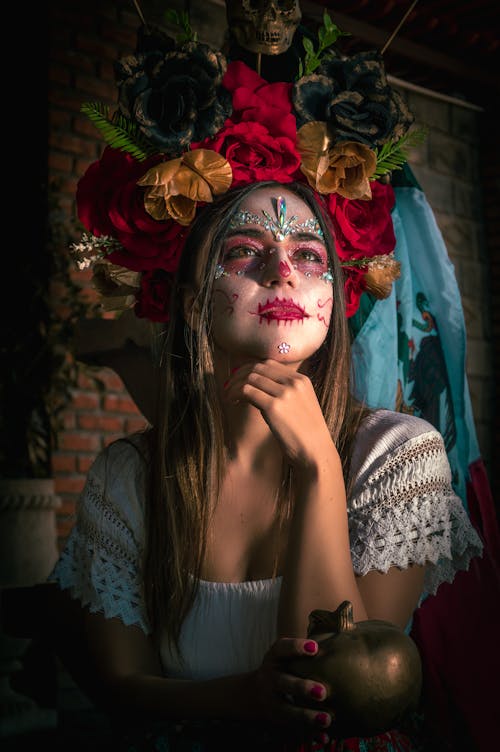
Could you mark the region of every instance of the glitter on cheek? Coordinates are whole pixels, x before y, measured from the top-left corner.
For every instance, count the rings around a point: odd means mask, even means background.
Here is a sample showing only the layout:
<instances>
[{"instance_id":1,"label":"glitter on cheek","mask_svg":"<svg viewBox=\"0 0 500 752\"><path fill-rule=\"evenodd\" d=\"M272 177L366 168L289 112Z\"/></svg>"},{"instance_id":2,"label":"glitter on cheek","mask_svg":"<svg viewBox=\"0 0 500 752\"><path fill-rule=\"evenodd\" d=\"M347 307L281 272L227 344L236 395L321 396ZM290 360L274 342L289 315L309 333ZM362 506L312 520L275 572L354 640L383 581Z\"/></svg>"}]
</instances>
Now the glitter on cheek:
<instances>
[{"instance_id":1,"label":"glitter on cheek","mask_svg":"<svg viewBox=\"0 0 500 752\"><path fill-rule=\"evenodd\" d=\"M254 273L258 269L261 262L261 257L252 257L251 259L245 258L226 259L224 262L224 268L226 272L226 276L235 276L242 277L246 275Z\"/></svg>"},{"instance_id":2,"label":"glitter on cheek","mask_svg":"<svg viewBox=\"0 0 500 752\"><path fill-rule=\"evenodd\" d=\"M319 279L323 280L326 283L333 283L334 280L333 275L330 269L328 269L328 270L321 275L320 275Z\"/></svg>"},{"instance_id":3,"label":"glitter on cheek","mask_svg":"<svg viewBox=\"0 0 500 752\"><path fill-rule=\"evenodd\" d=\"M216 281L217 280L224 276L226 277L230 276L228 272L226 272L224 266L220 264L217 264L214 277Z\"/></svg>"}]
</instances>

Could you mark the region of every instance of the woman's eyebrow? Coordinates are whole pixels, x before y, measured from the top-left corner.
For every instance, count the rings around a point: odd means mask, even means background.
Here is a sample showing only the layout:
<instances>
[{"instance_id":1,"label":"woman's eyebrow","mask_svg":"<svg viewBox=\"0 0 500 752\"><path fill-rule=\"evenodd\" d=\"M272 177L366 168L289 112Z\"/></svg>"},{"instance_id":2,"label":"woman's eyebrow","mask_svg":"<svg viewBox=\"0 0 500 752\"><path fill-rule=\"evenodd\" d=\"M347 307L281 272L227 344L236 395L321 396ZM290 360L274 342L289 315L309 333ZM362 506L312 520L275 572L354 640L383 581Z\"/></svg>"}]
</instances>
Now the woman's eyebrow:
<instances>
[{"instance_id":1,"label":"woman's eyebrow","mask_svg":"<svg viewBox=\"0 0 500 752\"><path fill-rule=\"evenodd\" d=\"M265 234L266 230L263 228L247 228L242 226L242 227L230 229L225 235L225 239L235 236L244 235L252 237L260 238ZM293 232L288 235L289 239L307 241L316 241L325 246L324 240L316 234L309 232Z\"/></svg>"},{"instance_id":2,"label":"woman's eyebrow","mask_svg":"<svg viewBox=\"0 0 500 752\"><path fill-rule=\"evenodd\" d=\"M247 228L244 226L239 227L231 229L226 233L225 238L226 239L234 236L243 235L260 238L265 233L265 229L253 228Z\"/></svg>"},{"instance_id":3,"label":"woman's eyebrow","mask_svg":"<svg viewBox=\"0 0 500 752\"><path fill-rule=\"evenodd\" d=\"M294 239L303 240L310 240L319 242L323 245L325 245L324 239L313 233L309 232L299 232L295 233L291 233L291 237Z\"/></svg>"}]
</instances>

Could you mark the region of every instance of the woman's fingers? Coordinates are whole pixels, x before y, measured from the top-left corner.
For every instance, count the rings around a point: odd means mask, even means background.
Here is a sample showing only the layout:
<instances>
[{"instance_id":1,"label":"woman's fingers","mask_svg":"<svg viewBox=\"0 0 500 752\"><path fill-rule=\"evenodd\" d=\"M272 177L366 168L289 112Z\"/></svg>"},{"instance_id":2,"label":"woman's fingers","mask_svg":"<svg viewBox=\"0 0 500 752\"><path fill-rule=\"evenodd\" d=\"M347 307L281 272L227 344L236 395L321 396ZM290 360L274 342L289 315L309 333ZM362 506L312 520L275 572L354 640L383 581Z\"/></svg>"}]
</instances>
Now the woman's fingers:
<instances>
[{"instance_id":1,"label":"woman's fingers","mask_svg":"<svg viewBox=\"0 0 500 752\"><path fill-rule=\"evenodd\" d=\"M277 383L286 384L291 384L295 376L302 376L288 366L269 359L262 361L250 361L233 370L230 375L225 384L225 388L242 383L247 379L250 373L258 374L264 376Z\"/></svg>"},{"instance_id":2,"label":"woman's fingers","mask_svg":"<svg viewBox=\"0 0 500 752\"><path fill-rule=\"evenodd\" d=\"M299 705L295 705L284 700L279 709L279 716L285 722L295 723L302 726L320 730L327 730L333 721L332 714L326 710L321 710L304 707Z\"/></svg>"},{"instance_id":3,"label":"woman's fingers","mask_svg":"<svg viewBox=\"0 0 500 752\"><path fill-rule=\"evenodd\" d=\"M334 446L313 386L308 377L280 363L269 360L242 365L231 377L226 384L226 399L233 404L243 402L251 405L259 410L275 437L281 445L283 452L293 466L306 468L315 467L321 462L329 461L336 451Z\"/></svg>"},{"instance_id":4,"label":"woman's fingers","mask_svg":"<svg viewBox=\"0 0 500 752\"><path fill-rule=\"evenodd\" d=\"M288 658L307 655L311 656L316 654L318 650L318 644L315 640L290 637L282 637L275 641L266 655L274 659Z\"/></svg>"},{"instance_id":5,"label":"woman's fingers","mask_svg":"<svg viewBox=\"0 0 500 752\"><path fill-rule=\"evenodd\" d=\"M269 406L271 402L265 399L265 395L277 400L293 403L303 393L303 398L310 399L315 396L312 387L307 377L290 370L279 364L277 369L266 361L264 362L244 366L226 382L225 389L227 399L231 402L244 397L253 404L256 400L260 408ZM260 393L264 397L263 401L259 401Z\"/></svg>"},{"instance_id":6,"label":"woman's fingers","mask_svg":"<svg viewBox=\"0 0 500 752\"><path fill-rule=\"evenodd\" d=\"M307 679L303 679L294 675L283 673L279 673L276 684L276 689L289 701L297 705L305 704L309 705L313 702L322 703L327 697L327 689L322 683Z\"/></svg>"}]
</instances>

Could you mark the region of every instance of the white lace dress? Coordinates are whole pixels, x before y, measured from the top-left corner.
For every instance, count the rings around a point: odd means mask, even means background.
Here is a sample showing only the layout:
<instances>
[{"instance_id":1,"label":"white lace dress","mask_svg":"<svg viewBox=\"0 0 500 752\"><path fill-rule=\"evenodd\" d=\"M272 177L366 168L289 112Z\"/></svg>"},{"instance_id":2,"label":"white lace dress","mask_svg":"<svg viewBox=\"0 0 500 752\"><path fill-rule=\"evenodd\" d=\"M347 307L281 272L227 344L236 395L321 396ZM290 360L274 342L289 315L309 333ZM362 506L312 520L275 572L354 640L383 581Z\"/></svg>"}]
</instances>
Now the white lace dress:
<instances>
[{"instance_id":1,"label":"white lace dress","mask_svg":"<svg viewBox=\"0 0 500 752\"><path fill-rule=\"evenodd\" d=\"M351 468L353 483L348 505L352 559L355 573L362 576L371 570L385 572L392 566L405 568L412 564L427 564L424 594L435 593L440 583L452 581L456 570L468 568L470 559L482 553L482 543L471 524L460 499L452 490L450 469L442 438L428 423L418 418L380 409L367 418L358 434L354 447ZM127 625L136 625L148 633L148 623L143 601L140 567L144 543L144 461L130 442L118 441L100 453L91 468L78 506L77 519L66 546L50 577L94 612L102 612L107 618L118 617ZM165 674L172 677L202 679L249 671L259 666L264 653L276 638L277 608L282 578L272 579L232 583L201 581L195 602L182 627L181 644L183 663L163 645L162 660ZM139 447L145 438L135 435L130 440Z\"/></svg>"}]
</instances>

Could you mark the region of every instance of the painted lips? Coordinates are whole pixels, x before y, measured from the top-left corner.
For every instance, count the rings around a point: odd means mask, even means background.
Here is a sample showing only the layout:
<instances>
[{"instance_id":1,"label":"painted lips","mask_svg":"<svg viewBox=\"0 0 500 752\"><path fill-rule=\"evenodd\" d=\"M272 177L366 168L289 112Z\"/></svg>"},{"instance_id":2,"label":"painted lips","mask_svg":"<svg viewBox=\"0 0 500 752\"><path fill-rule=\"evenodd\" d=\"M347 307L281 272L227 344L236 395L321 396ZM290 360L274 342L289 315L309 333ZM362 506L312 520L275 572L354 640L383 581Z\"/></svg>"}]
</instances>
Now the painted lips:
<instances>
[{"instance_id":1,"label":"painted lips","mask_svg":"<svg viewBox=\"0 0 500 752\"><path fill-rule=\"evenodd\" d=\"M273 320L282 321L287 321L302 320L309 317L304 308L292 300L283 298L283 300L277 297L271 301L269 299L263 304L259 304L255 315L259 315L260 319L266 319L269 323Z\"/></svg>"}]
</instances>

